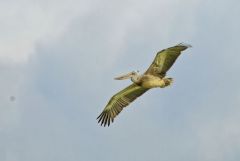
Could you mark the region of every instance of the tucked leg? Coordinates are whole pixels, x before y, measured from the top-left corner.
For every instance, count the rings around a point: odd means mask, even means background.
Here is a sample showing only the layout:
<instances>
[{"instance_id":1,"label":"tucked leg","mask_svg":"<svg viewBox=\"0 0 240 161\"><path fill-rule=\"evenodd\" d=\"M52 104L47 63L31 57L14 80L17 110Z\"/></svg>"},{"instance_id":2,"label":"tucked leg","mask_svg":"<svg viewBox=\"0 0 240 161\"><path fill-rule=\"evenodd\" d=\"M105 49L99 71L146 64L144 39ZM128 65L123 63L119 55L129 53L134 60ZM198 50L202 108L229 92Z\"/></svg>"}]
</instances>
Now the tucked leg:
<instances>
[{"instance_id":1,"label":"tucked leg","mask_svg":"<svg viewBox=\"0 0 240 161\"><path fill-rule=\"evenodd\" d=\"M163 85L159 87L164 88L171 85L173 82L173 78L164 78L162 79L164 83L163 84Z\"/></svg>"}]
</instances>

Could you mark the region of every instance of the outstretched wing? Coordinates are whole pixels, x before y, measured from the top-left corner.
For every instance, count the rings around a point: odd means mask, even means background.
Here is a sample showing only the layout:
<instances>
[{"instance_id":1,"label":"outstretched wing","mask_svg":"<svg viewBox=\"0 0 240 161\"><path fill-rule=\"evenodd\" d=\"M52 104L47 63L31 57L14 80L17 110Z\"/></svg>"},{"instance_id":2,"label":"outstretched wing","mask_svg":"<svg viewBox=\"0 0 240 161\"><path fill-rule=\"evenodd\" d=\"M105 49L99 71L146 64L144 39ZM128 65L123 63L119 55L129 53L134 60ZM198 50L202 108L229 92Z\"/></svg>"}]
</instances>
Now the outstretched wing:
<instances>
[{"instance_id":1,"label":"outstretched wing","mask_svg":"<svg viewBox=\"0 0 240 161\"><path fill-rule=\"evenodd\" d=\"M98 119L98 123L100 123L105 126L107 125L109 126L111 122L113 122L115 117L121 112L123 108L127 106L137 98L147 91L148 89L142 87L134 83L132 84L116 94L112 97L102 112L97 118Z\"/></svg>"},{"instance_id":2,"label":"outstretched wing","mask_svg":"<svg viewBox=\"0 0 240 161\"><path fill-rule=\"evenodd\" d=\"M145 73L146 74L150 74L162 78L167 74L165 73L169 70L183 50L187 49L187 48L192 46L186 44L181 43L177 45L163 50L157 53L157 54L154 60L150 66Z\"/></svg>"}]
</instances>

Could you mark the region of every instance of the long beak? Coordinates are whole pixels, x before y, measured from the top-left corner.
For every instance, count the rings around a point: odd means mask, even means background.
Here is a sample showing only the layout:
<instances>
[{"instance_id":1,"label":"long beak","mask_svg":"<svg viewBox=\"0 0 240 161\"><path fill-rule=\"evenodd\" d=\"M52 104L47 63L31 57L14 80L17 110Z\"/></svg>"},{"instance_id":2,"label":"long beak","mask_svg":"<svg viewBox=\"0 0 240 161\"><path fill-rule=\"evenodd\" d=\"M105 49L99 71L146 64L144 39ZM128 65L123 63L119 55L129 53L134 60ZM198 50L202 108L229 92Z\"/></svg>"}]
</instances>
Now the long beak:
<instances>
[{"instance_id":1,"label":"long beak","mask_svg":"<svg viewBox=\"0 0 240 161\"><path fill-rule=\"evenodd\" d=\"M129 73L125 75L122 75L113 79L117 80L122 80L131 78L133 74L132 72Z\"/></svg>"}]
</instances>

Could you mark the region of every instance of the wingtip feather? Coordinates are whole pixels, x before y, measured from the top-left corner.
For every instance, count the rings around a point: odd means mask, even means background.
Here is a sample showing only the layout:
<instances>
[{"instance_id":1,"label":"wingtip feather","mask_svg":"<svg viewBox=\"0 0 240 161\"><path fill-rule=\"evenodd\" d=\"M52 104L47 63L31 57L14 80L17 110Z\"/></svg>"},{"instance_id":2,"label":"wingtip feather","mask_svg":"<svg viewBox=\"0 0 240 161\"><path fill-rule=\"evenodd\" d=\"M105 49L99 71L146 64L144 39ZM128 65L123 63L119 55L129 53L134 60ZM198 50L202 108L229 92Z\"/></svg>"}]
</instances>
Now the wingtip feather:
<instances>
[{"instance_id":1,"label":"wingtip feather","mask_svg":"<svg viewBox=\"0 0 240 161\"><path fill-rule=\"evenodd\" d=\"M182 42L183 43L179 43L178 46L184 46L188 48L191 48L192 46L192 45Z\"/></svg>"}]
</instances>

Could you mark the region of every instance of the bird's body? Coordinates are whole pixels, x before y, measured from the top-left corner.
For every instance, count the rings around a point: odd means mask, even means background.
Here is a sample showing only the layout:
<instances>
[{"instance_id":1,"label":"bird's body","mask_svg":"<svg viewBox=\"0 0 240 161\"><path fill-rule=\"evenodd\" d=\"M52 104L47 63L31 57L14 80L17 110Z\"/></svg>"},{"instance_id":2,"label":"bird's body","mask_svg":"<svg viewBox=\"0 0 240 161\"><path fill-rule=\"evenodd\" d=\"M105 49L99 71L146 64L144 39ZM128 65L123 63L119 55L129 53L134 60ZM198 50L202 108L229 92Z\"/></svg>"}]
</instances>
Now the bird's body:
<instances>
[{"instance_id":1,"label":"bird's body","mask_svg":"<svg viewBox=\"0 0 240 161\"><path fill-rule=\"evenodd\" d=\"M164 78L160 78L156 76L148 74L144 75L142 75L141 78L141 80L139 84L138 85L142 86L144 88L149 88L147 89L154 88L158 88L156 87L164 88L166 86L170 85L171 81L170 81L169 85L167 82L169 79Z\"/></svg>"},{"instance_id":2,"label":"bird's body","mask_svg":"<svg viewBox=\"0 0 240 161\"><path fill-rule=\"evenodd\" d=\"M189 47L191 47L190 45L182 44L178 44L178 45L165 49L157 53L157 54L153 62L148 69L144 74L140 75L139 76L137 72L131 72L125 75L114 78L117 80L130 79L133 83L124 89L113 96L108 103L101 114L97 118L101 125L110 125L110 123L114 121L114 119L122 110L125 107L135 100L136 98L140 96L147 91L152 88L156 88L158 87L163 88L168 86L172 84L173 80L172 78L165 78L166 74L166 73L171 67L174 63L177 58L181 53L181 52Z\"/></svg>"}]
</instances>

